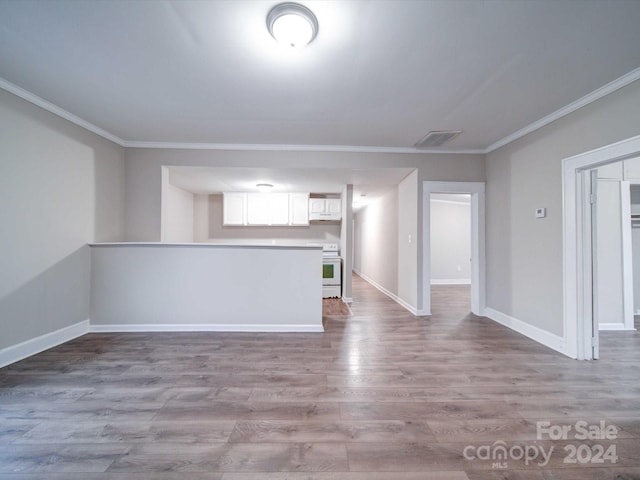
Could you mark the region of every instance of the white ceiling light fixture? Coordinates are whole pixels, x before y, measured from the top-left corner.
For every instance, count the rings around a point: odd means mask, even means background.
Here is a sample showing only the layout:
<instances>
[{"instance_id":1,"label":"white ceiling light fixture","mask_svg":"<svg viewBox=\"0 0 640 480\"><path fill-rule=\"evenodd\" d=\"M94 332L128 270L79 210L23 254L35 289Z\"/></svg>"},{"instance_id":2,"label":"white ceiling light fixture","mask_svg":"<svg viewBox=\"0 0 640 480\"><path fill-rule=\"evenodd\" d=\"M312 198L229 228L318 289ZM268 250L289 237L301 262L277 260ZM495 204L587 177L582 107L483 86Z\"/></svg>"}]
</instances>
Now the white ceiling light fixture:
<instances>
[{"instance_id":1,"label":"white ceiling light fixture","mask_svg":"<svg viewBox=\"0 0 640 480\"><path fill-rule=\"evenodd\" d=\"M257 189L262 192L269 192L274 186L273 184L267 183L260 183L256 184Z\"/></svg>"},{"instance_id":2,"label":"white ceiling light fixture","mask_svg":"<svg viewBox=\"0 0 640 480\"><path fill-rule=\"evenodd\" d=\"M318 22L316 17L310 9L302 5L291 2L286 2L274 6L270 11L267 17L267 26L270 33L279 43L295 49L302 48L311 42L316 36L318 32Z\"/></svg>"}]
</instances>

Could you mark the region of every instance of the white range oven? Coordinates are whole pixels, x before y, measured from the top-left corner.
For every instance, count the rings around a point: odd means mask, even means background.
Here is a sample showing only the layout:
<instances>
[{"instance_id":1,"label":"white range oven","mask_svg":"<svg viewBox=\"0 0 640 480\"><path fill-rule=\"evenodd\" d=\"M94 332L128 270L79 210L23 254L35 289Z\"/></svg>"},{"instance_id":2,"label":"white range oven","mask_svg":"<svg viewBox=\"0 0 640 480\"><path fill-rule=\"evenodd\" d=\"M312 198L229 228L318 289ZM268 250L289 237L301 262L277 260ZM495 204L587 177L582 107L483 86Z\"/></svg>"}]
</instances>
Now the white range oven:
<instances>
[{"instance_id":1,"label":"white range oven","mask_svg":"<svg viewBox=\"0 0 640 480\"><path fill-rule=\"evenodd\" d=\"M322 267L323 283L322 281L323 298L341 297L341 259L339 256L339 248L338 244L323 244L323 263Z\"/></svg>"}]
</instances>

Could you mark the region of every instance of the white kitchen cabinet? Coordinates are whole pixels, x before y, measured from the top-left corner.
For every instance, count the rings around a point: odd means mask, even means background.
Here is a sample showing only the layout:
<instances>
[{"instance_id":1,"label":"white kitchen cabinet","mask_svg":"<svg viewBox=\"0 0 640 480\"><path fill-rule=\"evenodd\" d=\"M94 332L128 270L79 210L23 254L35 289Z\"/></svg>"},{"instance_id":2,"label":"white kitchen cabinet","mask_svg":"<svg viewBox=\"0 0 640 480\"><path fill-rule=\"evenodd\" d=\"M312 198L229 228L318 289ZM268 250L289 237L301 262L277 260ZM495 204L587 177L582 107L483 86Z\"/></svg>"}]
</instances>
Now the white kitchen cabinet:
<instances>
[{"instance_id":1,"label":"white kitchen cabinet","mask_svg":"<svg viewBox=\"0 0 640 480\"><path fill-rule=\"evenodd\" d=\"M309 201L309 220L341 220L341 199L337 198L311 198Z\"/></svg>"},{"instance_id":2,"label":"white kitchen cabinet","mask_svg":"<svg viewBox=\"0 0 640 480\"><path fill-rule=\"evenodd\" d=\"M309 224L309 193L293 193L289 195L289 223L293 226L303 226Z\"/></svg>"},{"instance_id":3,"label":"white kitchen cabinet","mask_svg":"<svg viewBox=\"0 0 640 480\"><path fill-rule=\"evenodd\" d=\"M332 215L336 215L336 214L341 218L342 209L341 208L341 199L337 198L328 198L330 199L326 199L326 211Z\"/></svg>"},{"instance_id":4,"label":"white kitchen cabinet","mask_svg":"<svg viewBox=\"0 0 640 480\"><path fill-rule=\"evenodd\" d=\"M285 225L289 225L289 195L285 193L247 193L247 224L258 226Z\"/></svg>"},{"instance_id":5,"label":"white kitchen cabinet","mask_svg":"<svg viewBox=\"0 0 640 480\"><path fill-rule=\"evenodd\" d=\"M289 225L289 194L281 193L272 193L267 195L269 195L270 221L269 225Z\"/></svg>"},{"instance_id":6,"label":"white kitchen cabinet","mask_svg":"<svg viewBox=\"0 0 640 480\"><path fill-rule=\"evenodd\" d=\"M309 193L271 193L225 192L223 196L223 226L304 226L309 224Z\"/></svg>"},{"instance_id":7,"label":"white kitchen cabinet","mask_svg":"<svg viewBox=\"0 0 640 480\"><path fill-rule=\"evenodd\" d=\"M223 193L223 225L234 226L239 226L246 225L247 221L247 193L238 192Z\"/></svg>"}]
</instances>

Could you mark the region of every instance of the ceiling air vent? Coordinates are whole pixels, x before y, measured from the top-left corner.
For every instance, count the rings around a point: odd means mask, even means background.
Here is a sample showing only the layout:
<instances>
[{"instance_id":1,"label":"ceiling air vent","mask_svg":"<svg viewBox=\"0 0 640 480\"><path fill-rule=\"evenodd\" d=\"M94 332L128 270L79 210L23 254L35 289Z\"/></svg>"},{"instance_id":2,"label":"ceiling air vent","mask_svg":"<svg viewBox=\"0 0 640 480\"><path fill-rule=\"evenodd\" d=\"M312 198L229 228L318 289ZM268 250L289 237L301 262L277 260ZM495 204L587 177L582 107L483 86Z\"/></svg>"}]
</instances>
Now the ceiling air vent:
<instances>
[{"instance_id":1,"label":"ceiling air vent","mask_svg":"<svg viewBox=\"0 0 640 480\"><path fill-rule=\"evenodd\" d=\"M439 147L446 143L457 136L463 132L459 130L457 131L430 131L427 135L414 145L416 149L426 149L434 147Z\"/></svg>"}]
</instances>

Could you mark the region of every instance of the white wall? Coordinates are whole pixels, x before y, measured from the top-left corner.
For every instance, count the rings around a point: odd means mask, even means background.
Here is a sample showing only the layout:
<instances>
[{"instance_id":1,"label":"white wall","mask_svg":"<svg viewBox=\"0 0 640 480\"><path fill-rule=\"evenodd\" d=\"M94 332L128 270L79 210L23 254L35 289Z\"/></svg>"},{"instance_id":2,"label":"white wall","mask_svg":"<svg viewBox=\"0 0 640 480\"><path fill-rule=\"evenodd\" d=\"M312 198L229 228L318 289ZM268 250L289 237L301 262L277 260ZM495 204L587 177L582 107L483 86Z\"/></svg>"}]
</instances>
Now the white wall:
<instances>
[{"instance_id":1,"label":"white wall","mask_svg":"<svg viewBox=\"0 0 640 480\"><path fill-rule=\"evenodd\" d=\"M322 280L319 272L322 260L321 248L303 247L264 247L201 245L176 246L172 245L120 245L91 246L92 265L91 282L91 328L95 331L189 330L322 332Z\"/></svg>"},{"instance_id":2,"label":"white wall","mask_svg":"<svg viewBox=\"0 0 640 480\"><path fill-rule=\"evenodd\" d=\"M0 89L0 242L0 350L70 326L89 319L89 285L90 267L89 242L122 240L123 234L124 176L124 153L122 148Z\"/></svg>"},{"instance_id":3,"label":"white wall","mask_svg":"<svg viewBox=\"0 0 640 480\"><path fill-rule=\"evenodd\" d=\"M486 192L487 306L530 325L559 336L563 336L562 184L561 165L562 159L640 134L640 82L635 82L589 105L487 155L486 162L487 187ZM536 207L547 207L547 217L543 219L533 218Z\"/></svg>"},{"instance_id":4,"label":"white wall","mask_svg":"<svg viewBox=\"0 0 640 480\"><path fill-rule=\"evenodd\" d=\"M340 243L340 226L338 222L332 223L312 224L308 226L280 227L242 226L244 227L223 226L223 194L214 194L210 195L194 195L194 222L195 242L204 243L270 243L274 241L278 244L334 243Z\"/></svg>"},{"instance_id":5,"label":"white wall","mask_svg":"<svg viewBox=\"0 0 640 480\"><path fill-rule=\"evenodd\" d=\"M161 224L161 241L171 243L189 243L194 242L194 194L184 190L171 184L170 173L168 168L162 166L162 189L161 212L162 223Z\"/></svg>"},{"instance_id":6,"label":"white wall","mask_svg":"<svg viewBox=\"0 0 640 480\"><path fill-rule=\"evenodd\" d=\"M352 282L353 260L353 228L353 185L345 185L341 198L342 217L340 235L340 253L342 260L342 298L348 302L352 301Z\"/></svg>"},{"instance_id":7,"label":"white wall","mask_svg":"<svg viewBox=\"0 0 640 480\"><path fill-rule=\"evenodd\" d=\"M398 186L398 207L397 216L398 220L397 259L397 296L413 307L418 308L418 251L421 251L418 232L419 198L418 174L416 170L403 179Z\"/></svg>"},{"instance_id":8,"label":"white wall","mask_svg":"<svg viewBox=\"0 0 640 480\"><path fill-rule=\"evenodd\" d=\"M448 201L445 195L440 195L440 199L431 199L430 203L431 237L431 284L454 284L471 283L471 208L470 203L461 202L451 195Z\"/></svg>"},{"instance_id":9,"label":"white wall","mask_svg":"<svg viewBox=\"0 0 640 480\"><path fill-rule=\"evenodd\" d=\"M595 255L597 270L595 278L598 312L598 320L602 329L603 324L623 326L625 322L624 309L623 242L621 191L621 181L612 179L608 180L599 179L597 183L596 224L596 242Z\"/></svg>"},{"instance_id":10,"label":"white wall","mask_svg":"<svg viewBox=\"0 0 640 480\"><path fill-rule=\"evenodd\" d=\"M386 194L372 201L356 213L355 224L355 249L354 268L357 273L370 280L393 294L398 296L398 231L398 188L391 188Z\"/></svg>"},{"instance_id":11,"label":"white wall","mask_svg":"<svg viewBox=\"0 0 640 480\"><path fill-rule=\"evenodd\" d=\"M640 222L637 227L632 228L632 250L633 272L634 298L634 314L640 314ZM631 184L631 214L640 214L640 184Z\"/></svg>"},{"instance_id":12,"label":"white wall","mask_svg":"<svg viewBox=\"0 0 640 480\"><path fill-rule=\"evenodd\" d=\"M418 176L416 243L422 245L422 204L422 182L426 180L441 181L485 181L484 155L456 154L410 154L294 151L241 151L178 149L127 149L125 166L126 190L126 240L131 241L158 241L160 237L161 166L199 166L240 168L244 167L297 168L351 168L355 169L382 168L417 168ZM417 303L419 310L423 304L422 282L422 248L412 253L416 260L409 260L417 265L416 279L410 280L417 283Z\"/></svg>"}]
</instances>

